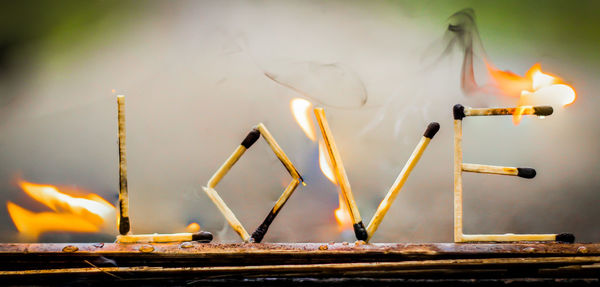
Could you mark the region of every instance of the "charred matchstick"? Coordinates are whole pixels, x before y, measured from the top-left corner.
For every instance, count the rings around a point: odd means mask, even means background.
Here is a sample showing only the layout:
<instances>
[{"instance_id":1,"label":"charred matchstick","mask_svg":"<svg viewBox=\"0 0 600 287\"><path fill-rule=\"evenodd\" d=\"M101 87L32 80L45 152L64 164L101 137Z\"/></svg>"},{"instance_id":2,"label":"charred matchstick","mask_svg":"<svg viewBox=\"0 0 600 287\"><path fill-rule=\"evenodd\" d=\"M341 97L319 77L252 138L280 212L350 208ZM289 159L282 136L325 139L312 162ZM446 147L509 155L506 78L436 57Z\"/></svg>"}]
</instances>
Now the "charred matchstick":
<instances>
[{"instance_id":1,"label":"charred matchstick","mask_svg":"<svg viewBox=\"0 0 600 287\"><path fill-rule=\"evenodd\" d=\"M129 200L127 186L127 171L126 148L126 133L125 110L125 96L121 95L117 95L118 111L118 136L119 158L119 215L117 223L119 229L119 233L122 235L128 234L130 230L129 205Z\"/></svg>"},{"instance_id":2,"label":"charred matchstick","mask_svg":"<svg viewBox=\"0 0 600 287\"><path fill-rule=\"evenodd\" d=\"M300 182L304 184L302 176L300 174L264 125L260 122L246 137L238 147L213 176L204 189L207 194L215 204L231 226L240 236L244 242L260 242L264 236L272 222L283 206L292 194ZM256 142L261 134L275 154L293 178L282 194L277 202L263 222L250 236L231 210L214 189L223 177L246 151L251 146Z\"/></svg>"},{"instance_id":3,"label":"charred matchstick","mask_svg":"<svg viewBox=\"0 0 600 287\"><path fill-rule=\"evenodd\" d=\"M537 175L535 169L531 168L510 167L498 166L486 165L474 164L462 163L462 171L478 173L498 174L503 175L511 175L520 177L525 178L533 178Z\"/></svg>"},{"instance_id":4,"label":"charred matchstick","mask_svg":"<svg viewBox=\"0 0 600 287\"><path fill-rule=\"evenodd\" d=\"M463 153L462 146L462 121L464 117L472 116L512 115L516 113L524 115L529 115L546 116L551 115L553 111L551 107L544 106L540 107L500 108L484 109L480 109L466 108L459 104L453 107L454 123L454 242L503 242L526 241L553 241L573 243L575 239L574 235L569 233L553 234L463 234L462 183L462 171L468 172L485 173L517 176L525 178L534 178L537 172L531 168L522 168L495 166L463 163L462 158Z\"/></svg>"},{"instance_id":5,"label":"charred matchstick","mask_svg":"<svg viewBox=\"0 0 600 287\"><path fill-rule=\"evenodd\" d=\"M117 236L117 243L157 243L172 242L195 241L206 243L212 241L213 237L211 233L204 231L193 233L185 233L163 234L147 234L125 235L121 235Z\"/></svg>"},{"instance_id":6,"label":"charred matchstick","mask_svg":"<svg viewBox=\"0 0 600 287\"><path fill-rule=\"evenodd\" d=\"M354 230L357 240L368 240L368 234L361 217L352 193L349 181L338 150L324 112L323 108L315 108L314 112L318 122L324 141L328 151L336 179L340 186L341 193L349 210L353 223Z\"/></svg>"},{"instance_id":7,"label":"charred matchstick","mask_svg":"<svg viewBox=\"0 0 600 287\"><path fill-rule=\"evenodd\" d=\"M281 209L295 190L299 183L299 179L293 179L290 183L286 188L269 213L262 223L257 228L252 234L252 238L254 242L259 243L261 242L269 227Z\"/></svg>"},{"instance_id":8,"label":"charred matchstick","mask_svg":"<svg viewBox=\"0 0 600 287\"><path fill-rule=\"evenodd\" d=\"M389 190L385 198L381 202L367 228L368 237L366 241L369 241L379 226L394 200L406 181L412 170L415 167L431 140L438 131L440 127L437 121L429 124L419 143L418 143L406 164Z\"/></svg>"}]
</instances>

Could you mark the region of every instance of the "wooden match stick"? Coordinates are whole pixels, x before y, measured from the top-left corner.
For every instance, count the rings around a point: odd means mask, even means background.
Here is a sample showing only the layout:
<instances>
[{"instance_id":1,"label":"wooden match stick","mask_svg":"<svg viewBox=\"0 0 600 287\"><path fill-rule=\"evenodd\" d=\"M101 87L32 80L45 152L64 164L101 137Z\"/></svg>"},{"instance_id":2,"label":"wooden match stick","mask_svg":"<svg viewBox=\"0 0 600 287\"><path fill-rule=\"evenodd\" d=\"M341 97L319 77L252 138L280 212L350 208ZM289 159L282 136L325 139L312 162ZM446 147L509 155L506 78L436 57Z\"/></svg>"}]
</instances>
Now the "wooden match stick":
<instances>
[{"instance_id":1,"label":"wooden match stick","mask_svg":"<svg viewBox=\"0 0 600 287\"><path fill-rule=\"evenodd\" d=\"M230 156L210 179L207 186L210 188L215 188L216 186L224 176L239 159L245 152L251 146L257 141L260 136L260 132L256 128L250 131L242 142Z\"/></svg>"},{"instance_id":2,"label":"wooden match stick","mask_svg":"<svg viewBox=\"0 0 600 287\"><path fill-rule=\"evenodd\" d=\"M463 222L462 215L463 217L462 200L462 128L462 120L465 116L463 105L458 104L453 107L454 121L454 242L462 242L463 230Z\"/></svg>"},{"instance_id":3,"label":"wooden match stick","mask_svg":"<svg viewBox=\"0 0 600 287\"><path fill-rule=\"evenodd\" d=\"M524 178L534 178L536 174L535 169L531 168L509 167L499 166L485 165L464 163L462 165L462 171L478 173L485 173L492 174L507 175L518 176Z\"/></svg>"},{"instance_id":4,"label":"wooden match stick","mask_svg":"<svg viewBox=\"0 0 600 287\"><path fill-rule=\"evenodd\" d=\"M299 184L299 180L294 178L286 188L273 207L267 216L261 224L252 234L252 238L254 242L259 243L261 242L269 227L281 209L287 201Z\"/></svg>"},{"instance_id":5,"label":"wooden match stick","mask_svg":"<svg viewBox=\"0 0 600 287\"><path fill-rule=\"evenodd\" d=\"M463 242L493 241L502 242L527 241L553 241L573 243L575 239L574 235L569 233L553 234L492 234L484 235L463 233L462 182L462 171L470 172L487 173L519 176L525 178L533 178L536 174L535 170L531 168L519 168L495 166L472 164L462 164L463 155L462 146L462 121L465 116L509 115L513 114L516 110L515 108L478 109L466 108L459 104L453 106L454 124L454 242ZM546 116L552 114L552 107L520 107L525 111L521 114L530 115Z\"/></svg>"},{"instance_id":6,"label":"wooden match stick","mask_svg":"<svg viewBox=\"0 0 600 287\"><path fill-rule=\"evenodd\" d=\"M327 121L323 108L315 108L314 112L318 122L324 141L328 151L336 179L340 186L341 192L348 208L353 221L354 232L358 240L368 240L368 235L364 225L352 193L349 181L338 150L335 143L333 136Z\"/></svg>"},{"instance_id":7,"label":"wooden match stick","mask_svg":"<svg viewBox=\"0 0 600 287\"><path fill-rule=\"evenodd\" d=\"M267 142L275 154L288 171L292 176L293 178L298 179L304 184L304 181L302 177L295 167L289 159L285 154L274 138L265 126L261 123L257 124L257 128L260 133Z\"/></svg>"},{"instance_id":8,"label":"wooden match stick","mask_svg":"<svg viewBox=\"0 0 600 287\"><path fill-rule=\"evenodd\" d=\"M174 242L193 241L197 241L205 243L212 241L213 237L211 233L205 231L201 231L196 233L185 233L163 234L147 234L125 235L117 235L117 243L157 243Z\"/></svg>"},{"instance_id":9,"label":"wooden match stick","mask_svg":"<svg viewBox=\"0 0 600 287\"><path fill-rule=\"evenodd\" d=\"M411 172L416 165L433 137L438 131L440 127L439 123L434 122L429 124L419 143L418 143L406 164L389 190L385 197L381 202L376 211L367 228L367 233L368 235L367 242L371 239L397 195L403 186Z\"/></svg>"},{"instance_id":10,"label":"wooden match stick","mask_svg":"<svg viewBox=\"0 0 600 287\"><path fill-rule=\"evenodd\" d=\"M463 112L464 116L485 116L508 115L512 115L516 112L522 115L528 115L547 116L553 114L553 108L550 106L523 106L516 108L476 108L478 109L470 108L463 108Z\"/></svg>"},{"instance_id":11,"label":"wooden match stick","mask_svg":"<svg viewBox=\"0 0 600 287\"><path fill-rule=\"evenodd\" d=\"M129 206L129 201L127 185L127 171L126 148L126 133L125 110L125 95L117 95L118 111L118 135L119 157L119 216L117 222L120 234L125 235L129 233L130 229Z\"/></svg>"},{"instance_id":12,"label":"wooden match stick","mask_svg":"<svg viewBox=\"0 0 600 287\"><path fill-rule=\"evenodd\" d=\"M250 236L235 215L218 194L213 188L207 187L203 187L204 190L209 197L217 207L226 219L231 227L237 232L244 242L250 242Z\"/></svg>"},{"instance_id":13,"label":"wooden match stick","mask_svg":"<svg viewBox=\"0 0 600 287\"><path fill-rule=\"evenodd\" d=\"M554 241L568 243L573 243L575 239L574 235L569 233L553 234L514 234L509 233L505 234L489 234L483 235L463 234L461 237L461 241L456 242L504 242L527 241Z\"/></svg>"}]
</instances>

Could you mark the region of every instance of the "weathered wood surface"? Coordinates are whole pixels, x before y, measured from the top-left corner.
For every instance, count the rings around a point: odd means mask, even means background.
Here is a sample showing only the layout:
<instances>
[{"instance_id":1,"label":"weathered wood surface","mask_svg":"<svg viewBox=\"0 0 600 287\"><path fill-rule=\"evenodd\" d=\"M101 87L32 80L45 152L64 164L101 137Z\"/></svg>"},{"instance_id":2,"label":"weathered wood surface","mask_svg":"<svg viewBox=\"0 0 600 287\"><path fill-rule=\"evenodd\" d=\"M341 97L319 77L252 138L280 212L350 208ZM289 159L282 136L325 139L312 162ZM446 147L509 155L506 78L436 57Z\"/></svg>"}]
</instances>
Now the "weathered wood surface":
<instances>
[{"instance_id":1,"label":"weathered wood surface","mask_svg":"<svg viewBox=\"0 0 600 287\"><path fill-rule=\"evenodd\" d=\"M559 278L571 280L584 278L596 280L600 277L600 244L520 243L489 243L467 244L442 243L428 244L365 244L361 245L338 243L243 244L206 244L184 243L141 244L89 243L33 244L0 244L0 278L9 282L34 282L41 279L56 280L60 282L84 278L90 282L106 280L141 280L145 278L159 278L164 283L173 278L202 282L213 280L249 278L311 278L321 280L328 278L417 279L466 279L471 278L501 280L509 278ZM182 284L189 281L176 281Z\"/></svg>"}]
</instances>

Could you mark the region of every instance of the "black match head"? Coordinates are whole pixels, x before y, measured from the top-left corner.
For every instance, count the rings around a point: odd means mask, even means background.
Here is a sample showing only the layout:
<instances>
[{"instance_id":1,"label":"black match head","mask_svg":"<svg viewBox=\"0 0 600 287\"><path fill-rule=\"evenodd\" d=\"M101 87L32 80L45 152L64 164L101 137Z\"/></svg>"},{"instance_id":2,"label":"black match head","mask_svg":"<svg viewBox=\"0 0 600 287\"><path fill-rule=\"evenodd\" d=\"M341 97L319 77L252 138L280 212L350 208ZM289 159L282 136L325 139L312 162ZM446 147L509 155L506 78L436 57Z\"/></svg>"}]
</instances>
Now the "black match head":
<instances>
[{"instance_id":1,"label":"black match head","mask_svg":"<svg viewBox=\"0 0 600 287\"><path fill-rule=\"evenodd\" d=\"M360 221L360 222L353 225L354 230L357 240L361 240L366 241L368 238L368 234L364 225L362 221Z\"/></svg>"},{"instance_id":2,"label":"black match head","mask_svg":"<svg viewBox=\"0 0 600 287\"><path fill-rule=\"evenodd\" d=\"M535 112L535 115L540 116L548 116L552 114L553 112L553 108L550 106L537 106L533 108Z\"/></svg>"},{"instance_id":3,"label":"black match head","mask_svg":"<svg viewBox=\"0 0 600 287\"><path fill-rule=\"evenodd\" d=\"M130 222L129 217L121 217L119 221L119 233L122 235L126 235L130 230Z\"/></svg>"},{"instance_id":4,"label":"black match head","mask_svg":"<svg viewBox=\"0 0 600 287\"><path fill-rule=\"evenodd\" d=\"M517 168L518 174L517 172L517 176L530 179L535 177L536 175L536 173L535 169L531 168Z\"/></svg>"},{"instance_id":5,"label":"black match head","mask_svg":"<svg viewBox=\"0 0 600 287\"><path fill-rule=\"evenodd\" d=\"M453 108L453 113L455 121L456 120L461 120L465 117L464 108L465 107L460 104L456 104Z\"/></svg>"},{"instance_id":6,"label":"black match head","mask_svg":"<svg viewBox=\"0 0 600 287\"><path fill-rule=\"evenodd\" d=\"M560 233L562 234L557 234L555 239L557 242L568 243L573 243L575 242L575 238L574 234L568 233Z\"/></svg>"},{"instance_id":7,"label":"black match head","mask_svg":"<svg viewBox=\"0 0 600 287\"><path fill-rule=\"evenodd\" d=\"M245 139L242 141L241 145L245 147L247 149L251 147L259 138L260 137L260 133L258 129L253 129L253 130L249 132Z\"/></svg>"},{"instance_id":8,"label":"black match head","mask_svg":"<svg viewBox=\"0 0 600 287\"><path fill-rule=\"evenodd\" d=\"M192 236L192 240L194 241L198 241L204 243L208 243L212 241L213 237L213 235L209 232L203 231L199 231L201 232L193 233Z\"/></svg>"},{"instance_id":9,"label":"black match head","mask_svg":"<svg viewBox=\"0 0 600 287\"><path fill-rule=\"evenodd\" d=\"M429 124L423 136L428 138L431 139L435 136L435 134L439 131L440 127L439 123L435 122L433 122Z\"/></svg>"}]
</instances>

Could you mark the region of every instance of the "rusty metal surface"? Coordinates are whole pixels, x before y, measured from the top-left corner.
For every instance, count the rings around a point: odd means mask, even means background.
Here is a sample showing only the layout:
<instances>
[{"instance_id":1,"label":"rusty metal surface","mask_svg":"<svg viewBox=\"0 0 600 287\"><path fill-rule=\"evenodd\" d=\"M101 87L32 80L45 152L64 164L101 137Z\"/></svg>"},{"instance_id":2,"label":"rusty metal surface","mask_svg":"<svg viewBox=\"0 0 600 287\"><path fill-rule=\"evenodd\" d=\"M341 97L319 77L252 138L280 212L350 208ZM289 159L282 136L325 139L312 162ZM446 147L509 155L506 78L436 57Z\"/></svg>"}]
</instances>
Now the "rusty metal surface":
<instances>
[{"instance_id":1,"label":"rusty metal surface","mask_svg":"<svg viewBox=\"0 0 600 287\"><path fill-rule=\"evenodd\" d=\"M150 247L154 249L149 253L175 256L180 255L192 255L209 256L213 254L306 254L378 254L383 255L392 254L430 256L437 256L450 255L454 256L485 255L495 256L525 254L534 255L547 255L568 256L577 255L586 256L600 255L600 243L577 244L545 243L393 243L357 244L351 243L250 243L228 244L184 242L182 243L124 244L112 243L0 243L0 256L11 254L28 254L37 253L41 254L56 253L101 254L134 254Z\"/></svg>"},{"instance_id":2,"label":"rusty metal surface","mask_svg":"<svg viewBox=\"0 0 600 287\"><path fill-rule=\"evenodd\" d=\"M446 243L417 244L413 243L387 244L323 243L255 244L224 244L185 242L181 243L139 244L94 243L19 244L0 244L0 278L9 282L36 282L41 279L47 279L53 282L74 282L69 280L88 280L85 282L104 282L108 280L143 280L154 278L165 284L176 278L178 283L201 282L208 283L223 279L232 280L226 282L238 283L249 278L304 278L308 280L328 280L334 278L370 278L374 280L405 280L413 278L439 280L455 279L500 280L515 278L561 279L570 282L578 278L597 282L600 275L600 244L520 243L466 243L462 244Z\"/></svg>"}]
</instances>

